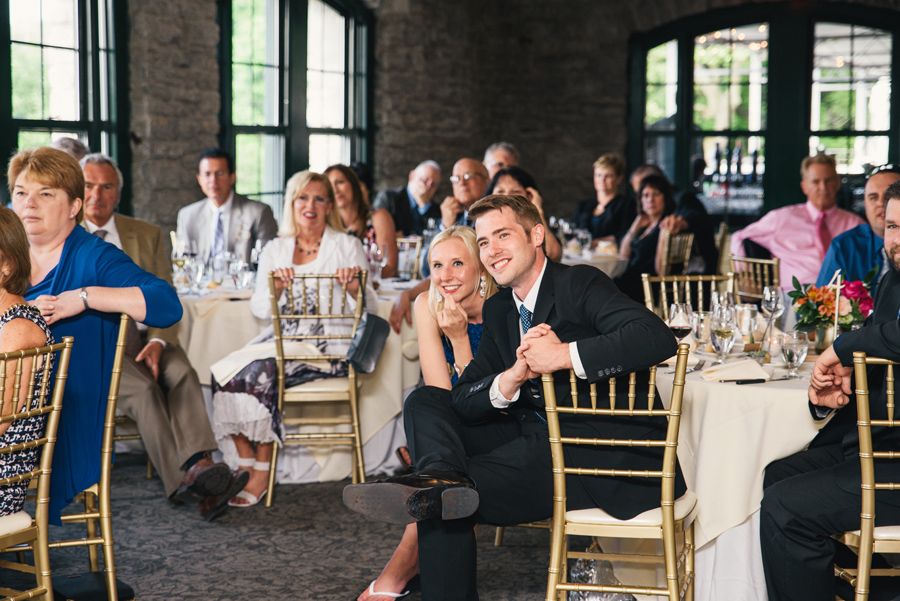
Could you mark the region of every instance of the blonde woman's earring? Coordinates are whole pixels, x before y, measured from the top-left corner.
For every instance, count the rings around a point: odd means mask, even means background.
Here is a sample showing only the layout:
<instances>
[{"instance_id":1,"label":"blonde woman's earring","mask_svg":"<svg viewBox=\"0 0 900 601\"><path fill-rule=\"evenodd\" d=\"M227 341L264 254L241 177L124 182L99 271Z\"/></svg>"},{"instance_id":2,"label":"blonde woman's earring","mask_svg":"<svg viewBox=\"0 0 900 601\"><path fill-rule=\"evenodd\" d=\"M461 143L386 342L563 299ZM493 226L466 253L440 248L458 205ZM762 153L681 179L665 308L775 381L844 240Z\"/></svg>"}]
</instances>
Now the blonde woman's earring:
<instances>
[{"instance_id":1,"label":"blonde woman's earring","mask_svg":"<svg viewBox=\"0 0 900 601\"><path fill-rule=\"evenodd\" d=\"M486 276L482 275L480 280L479 293L482 298L484 298L486 294Z\"/></svg>"},{"instance_id":2,"label":"blonde woman's earring","mask_svg":"<svg viewBox=\"0 0 900 601\"><path fill-rule=\"evenodd\" d=\"M436 299L439 303L443 301L444 300L442 295L439 293L436 294Z\"/></svg>"}]
</instances>

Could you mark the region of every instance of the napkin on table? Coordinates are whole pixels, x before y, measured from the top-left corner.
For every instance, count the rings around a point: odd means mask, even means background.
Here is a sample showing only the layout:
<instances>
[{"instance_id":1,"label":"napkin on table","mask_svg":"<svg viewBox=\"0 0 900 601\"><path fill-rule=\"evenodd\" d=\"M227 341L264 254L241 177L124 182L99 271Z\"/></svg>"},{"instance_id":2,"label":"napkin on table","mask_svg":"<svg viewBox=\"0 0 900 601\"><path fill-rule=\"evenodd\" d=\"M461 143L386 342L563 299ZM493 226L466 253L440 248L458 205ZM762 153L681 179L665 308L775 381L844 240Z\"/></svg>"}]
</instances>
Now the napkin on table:
<instances>
[{"instance_id":1,"label":"napkin on table","mask_svg":"<svg viewBox=\"0 0 900 601\"><path fill-rule=\"evenodd\" d=\"M708 381L743 379L769 379L770 374L765 370L753 359L744 360L712 366L702 371L701 376L703 380Z\"/></svg>"}]
</instances>

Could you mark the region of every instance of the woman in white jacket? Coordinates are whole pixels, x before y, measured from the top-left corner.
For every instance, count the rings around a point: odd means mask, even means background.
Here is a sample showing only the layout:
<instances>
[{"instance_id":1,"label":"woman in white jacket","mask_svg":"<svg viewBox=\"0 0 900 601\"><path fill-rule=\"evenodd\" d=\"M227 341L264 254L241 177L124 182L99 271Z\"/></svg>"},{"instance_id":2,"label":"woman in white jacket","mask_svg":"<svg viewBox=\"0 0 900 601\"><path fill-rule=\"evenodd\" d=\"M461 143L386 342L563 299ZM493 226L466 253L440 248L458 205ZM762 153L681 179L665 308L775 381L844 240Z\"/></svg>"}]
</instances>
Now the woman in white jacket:
<instances>
[{"instance_id":1,"label":"woman in white jacket","mask_svg":"<svg viewBox=\"0 0 900 601\"><path fill-rule=\"evenodd\" d=\"M335 297L339 294L341 284L349 282L347 291L352 307L360 284L352 278L361 270L367 269L367 258L359 240L345 233L335 207L333 188L326 176L305 170L292 176L286 184L284 211L279 236L264 247L259 263L257 283L251 301L251 311L262 320L272 318L267 273L274 271L278 280L278 291L282 291L295 274L337 274ZM266 491L273 444L280 444L282 437L282 418L277 406L277 372L274 358L253 360L226 383L213 382L213 429L219 442L231 437L237 449L237 468L249 471L251 475L245 489L229 502L230 506L247 507L257 504ZM286 388L323 378L344 376L347 372L346 362L332 361L327 368L294 361L285 365ZM303 328L324 330L334 334L349 334L350 326L330 319L303 321ZM324 354L344 354L349 341L327 342L327 348L319 348ZM367 285L366 300L368 306L375 307L378 300L371 285ZM310 288L305 299L295 299L295 303L304 301L311 307L315 306L315 292ZM274 338L270 328L250 343L266 342ZM325 300L328 292L324 290L319 292ZM282 295L280 302L286 302L286 295Z\"/></svg>"}]
</instances>

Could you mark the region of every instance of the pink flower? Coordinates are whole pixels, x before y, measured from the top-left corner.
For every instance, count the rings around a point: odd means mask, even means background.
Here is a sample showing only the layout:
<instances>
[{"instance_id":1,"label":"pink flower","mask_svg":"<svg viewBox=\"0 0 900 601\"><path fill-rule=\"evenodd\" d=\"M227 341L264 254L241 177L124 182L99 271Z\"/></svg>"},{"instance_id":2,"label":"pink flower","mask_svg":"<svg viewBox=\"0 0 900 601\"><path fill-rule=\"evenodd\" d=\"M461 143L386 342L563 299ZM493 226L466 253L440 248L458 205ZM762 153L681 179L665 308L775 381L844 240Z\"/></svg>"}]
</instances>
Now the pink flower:
<instances>
[{"instance_id":1,"label":"pink flower","mask_svg":"<svg viewBox=\"0 0 900 601\"><path fill-rule=\"evenodd\" d=\"M860 311L862 315L867 317L871 312L873 308L874 304L873 300L870 297L859 300L859 305Z\"/></svg>"},{"instance_id":2,"label":"pink flower","mask_svg":"<svg viewBox=\"0 0 900 601\"><path fill-rule=\"evenodd\" d=\"M839 303L839 309L838 307L839 316L845 316L852 312L852 304L850 300L846 297L841 297Z\"/></svg>"},{"instance_id":3,"label":"pink flower","mask_svg":"<svg viewBox=\"0 0 900 601\"><path fill-rule=\"evenodd\" d=\"M869 295L868 291L861 281L853 281L844 283L842 295L852 299L858 299L863 298Z\"/></svg>"}]
</instances>

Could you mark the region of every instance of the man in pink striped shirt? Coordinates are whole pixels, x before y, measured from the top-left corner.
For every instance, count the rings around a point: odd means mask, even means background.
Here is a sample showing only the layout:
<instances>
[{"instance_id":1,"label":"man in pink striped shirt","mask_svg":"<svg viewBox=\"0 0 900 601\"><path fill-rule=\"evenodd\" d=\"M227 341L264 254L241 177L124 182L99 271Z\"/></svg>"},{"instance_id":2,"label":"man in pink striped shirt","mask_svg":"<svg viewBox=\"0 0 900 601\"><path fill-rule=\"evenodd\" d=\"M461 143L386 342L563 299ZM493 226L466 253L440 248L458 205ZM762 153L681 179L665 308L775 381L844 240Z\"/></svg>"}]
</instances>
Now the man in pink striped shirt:
<instances>
[{"instance_id":1,"label":"man in pink striped shirt","mask_svg":"<svg viewBox=\"0 0 900 601\"><path fill-rule=\"evenodd\" d=\"M824 154L804 158L801 167L801 187L808 200L804 203L786 206L771 211L756 222L734 233L731 240L731 253L737 256L745 256L743 245L744 240L750 240L768 249L773 257L780 258L780 283L786 289L793 289L792 278L796 276L801 284L815 282L831 240L838 235L865 222L858 215L836 207L836 197L840 184L834 157Z\"/></svg>"}]
</instances>

